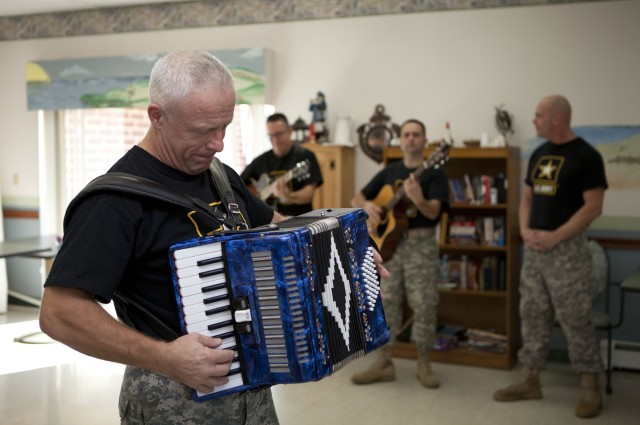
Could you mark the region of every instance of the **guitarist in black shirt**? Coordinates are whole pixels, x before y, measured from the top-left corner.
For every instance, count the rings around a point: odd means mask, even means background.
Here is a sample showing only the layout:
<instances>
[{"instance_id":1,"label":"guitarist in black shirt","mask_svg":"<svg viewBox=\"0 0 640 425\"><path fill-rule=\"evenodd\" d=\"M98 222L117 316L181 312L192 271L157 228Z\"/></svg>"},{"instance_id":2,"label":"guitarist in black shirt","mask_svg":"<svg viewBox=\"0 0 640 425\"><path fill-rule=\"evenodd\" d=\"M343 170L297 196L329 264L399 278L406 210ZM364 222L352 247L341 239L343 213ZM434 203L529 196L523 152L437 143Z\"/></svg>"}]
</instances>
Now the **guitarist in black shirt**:
<instances>
[{"instance_id":1,"label":"guitarist in black shirt","mask_svg":"<svg viewBox=\"0 0 640 425\"><path fill-rule=\"evenodd\" d=\"M430 368L429 354L435 342L437 305L439 300L436 281L438 268L438 246L434 231L442 211L449 204L448 180L442 168L424 167L424 149L427 143L425 126L422 122L412 119L402 124L400 138L404 156L402 161L392 163L378 173L352 200L352 206L365 209L369 215L368 227L373 238L380 242L383 258L392 258L385 265L391 276L382 281L385 314L391 333L391 343L380 350L380 357L370 368L352 376L353 384L367 384L395 379L394 367L391 360L393 344L402 324L404 299L406 299L413 312L412 336L418 352L417 377L426 388L437 388L440 383ZM384 196L385 191L404 191L403 199L387 211L388 197ZM378 229L386 224L392 232L380 235ZM385 245L392 245L396 248L391 254L385 253ZM396 234L398 241L393 241Z\"/></svg>"},{"instance_id":2,"label":"guitarist in black shirt","mask_svg":"<svg viewBox=\"0 0 640 425\"><path fill-rule=\"evenodd\" d=\"M286 216L296 216L312 210L312 200L316 188L321 186L323 181L320 169L314 153L294 143L291 138L292 130L285 115L280 113L275 113L267 118L267 130L273 148L253 160L241 174L243 181L258 195L277 211Z\"/></svg>"}]
</instances>

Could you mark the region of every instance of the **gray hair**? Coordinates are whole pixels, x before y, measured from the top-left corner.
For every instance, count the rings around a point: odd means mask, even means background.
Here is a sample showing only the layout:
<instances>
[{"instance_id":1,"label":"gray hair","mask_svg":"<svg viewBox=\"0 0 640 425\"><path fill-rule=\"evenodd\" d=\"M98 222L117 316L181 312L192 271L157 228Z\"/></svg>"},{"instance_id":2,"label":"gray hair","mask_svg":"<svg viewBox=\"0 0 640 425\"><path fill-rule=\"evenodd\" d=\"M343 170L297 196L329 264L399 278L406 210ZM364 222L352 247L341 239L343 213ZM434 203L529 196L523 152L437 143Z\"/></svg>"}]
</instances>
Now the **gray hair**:
<instances>
[{"instance_id":1,"label":"gray hair","mask_svg":"<svg viewBox=\"0 0 640 425\"><path fill-rule=\"evenodd\" d=\"M163 106L167 108L183 99L195 90L205 85L209 85L224 90L234 91L234 81L231 72L220 60L208 52L196 50L187 50L174 52L164 56L155 63L151 71L149 85L149 101Z\"/></svg>"}]
</instances>

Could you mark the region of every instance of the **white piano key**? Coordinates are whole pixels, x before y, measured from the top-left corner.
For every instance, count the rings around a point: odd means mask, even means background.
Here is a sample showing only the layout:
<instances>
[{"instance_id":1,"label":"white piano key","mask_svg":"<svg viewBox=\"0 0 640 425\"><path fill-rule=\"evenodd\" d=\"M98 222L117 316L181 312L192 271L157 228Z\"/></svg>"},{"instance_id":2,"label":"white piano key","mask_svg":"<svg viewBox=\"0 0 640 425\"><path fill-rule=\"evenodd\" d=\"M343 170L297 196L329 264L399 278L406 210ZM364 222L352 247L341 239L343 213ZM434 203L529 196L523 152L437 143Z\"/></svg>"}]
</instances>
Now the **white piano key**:
<instances>
[{"instance_id":1,"label":"white piano key","mask_svg":"<svg viewBox=\"0 0 640 425\"><path fill-rule=\"evenodd\" d=\"M197 275L204 272L212 272L216 271L222 273L224 272L224 263L221 261L215 263L199 266L195 265L181 268L176 267L175 271L178 278L182 278Z\"/></svg>"},{"instance_id":2,"label":"white piano key","mask_svg":"<svg viewBox=\"0 0 640 425\"><path fill-rule=\"evenodd\" d=\"M181 301L184 309L185 308L196 304L209 305L214 303L205 304L205 301L209 299L223 296L223 299L229 301L229 296L228 292L226 288L221 289L204 293L200 292L190 296L182 297Z\"/></svg>"},{"instance_id":3,"label":"white piano key","mask_svg":"<svg viewBox=\"0 0 640 425\"><path fill-rule=\"evenodd\" d=\"M230 372L235 369L240 369L240 363L237 361L233 361L230 367ZM237 374L230 374L229 377ZM238 373L238 375L241 375L241 373Z\"/></svg>"},{"instance_id":4,"label":"white piano key","mask_svg":"<svg viewBox=\"0 0 640 425\"><path fill-rule=\"evenodd\" d=\"M202 311L200 312L188 314L184 313L184 320L186 325L188 325L208 320L209 315L205 314L205 312L206 311ZM228 304L226 306L230 308ZM218 314L220 313L215 313Z\"/></svg>"},{"instance_id":5,"label":"white piano key","mask_svg":"<svg viewBox=\"0 0 640 425\"><path fill-rule=\"evenodd\" d=\"M196 304L188 306L183 306L182 310L185 316L185 319L192 315L200 313L205 313L206 311L216 309L220 307L228 306L231 302L228 300L219 301L209 304Z\"/></svg>"},{"instance_id":6,"label":"white piano key","mask_svg":"<svg viewBox=\"0 0 640 425\"><path fill-rule=\"evenodd\" d=\"M222 250L216 250L210 252L179 259L174 259L174 263L176 268L183 268L195 266L199 263L204 263L201 265L206 265L207 263L212 264L212 262L222 262Z\"/></svg>"},{"instance_id":7,"label":"white piano key","mask_svg":"<svg viewBox=\"0 0 640 425\"><path fill-rule=\"evenodd\" d=\"M213 290L209 289L210 287L221 284L225 284L226 289L226 281L224 276L218 276L213 279L198 285L194 285L182 287L181 288L179 284L179 292L182 297L186 297L197 294L202 293L213 292Z\"/></svg>"},{"instance_id":8,"label":"white piano key","mask_svg":"<svg viewBox=\"0 0 640 425\"><path fill-rule=\"evenodd\" d=\"M200 284L204 284L210 282L218 281L219 279L224 278L224 275L220 275L210 276L202 278L196 275L185 278L179 279L177 281L179 288Z\"/></svg>"},{"instance_id":9,"label":"white piano key","mask_svg":"<svg viewBox=\"0 0 640 425\"><path fill-rule=\"evenodd\" d=\"M206 316L206 320L188 324L185 326L188 333L208 331L208 325L214 325L219 323L228 321L232 319L232 315L230 311L224 312L209 316Z\"/></svg>"},{"instance_id":10,"label":"white piano key","mask_svg":"<svg viewBox=\"0 0 640 425\"><path fill-rule=\"evenodd\" d=\"M223 338L223 344L230 341L226 341L230 338L235 346L235 336L234 327L233 325L229 325L221 328L217 329L212 333L214 333L214 335L210 335L212 332L207 330L199 331L200 334L207 336L211 336L221 338L217 335L227 334L226 333L230 332L234 332L234 336L230 337Z\"/></svg>"},{"instance_id":11,"label":"white piano key","mask_svg":"<svg viewBox=\"0 0 640 425\"><path fill-rule=\"evenodd\" d=\"M234 388L244 385L244 380L243 382L242 374L237 374L229 376L229 382L223 385L215 387L213 392L207 393L197 392L197 395L201 397L210 394L223 391Z\"/></svg>"},{"instance_id":12,"label":"white piano key","mask_svg":"<svg viewBox=\"0 0 640 425\"><path fill-rule=\"evenodd\" d=\"M195 246L178 249L174 250L173 255L175 260L179 260L204 254L209 254L213 252L221 252L221 242L216 242L214 243L206 244Z\"/></svg>"},{"instance_id":13,"label":"white piano key","mask_svg":"<svg viewBox=\"0 0 640 425\"><path fill-rule=\"evenodd\" d=\"M223 339L221 345L217 348L220 349L235 349L236 347L236 341L235 337L228 337L230 338L225 338Z\"/></svg>"}]
</instances>

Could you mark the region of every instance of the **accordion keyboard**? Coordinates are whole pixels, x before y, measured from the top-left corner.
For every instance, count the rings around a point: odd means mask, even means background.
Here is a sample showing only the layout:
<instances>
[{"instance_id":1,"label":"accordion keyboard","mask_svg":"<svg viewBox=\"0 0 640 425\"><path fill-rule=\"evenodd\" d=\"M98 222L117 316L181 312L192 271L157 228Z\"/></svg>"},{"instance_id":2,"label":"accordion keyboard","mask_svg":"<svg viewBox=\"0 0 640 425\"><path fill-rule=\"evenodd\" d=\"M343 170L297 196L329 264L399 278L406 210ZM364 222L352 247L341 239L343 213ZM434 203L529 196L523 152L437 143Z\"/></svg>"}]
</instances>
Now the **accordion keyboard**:
<instances>
[{"instance_id":1,"label":"accordion keyboard","mask_svg":"<svg viewBox=\"0 0 640 425\"><path fill-rule=\"evenodd\" d=\"M180 295L184 321L187 332L197 332L207 336L222 338L223 342L220 348L237 350L237 336L234 330L234 322L226 276L221 243L213 243L174 251L175 271ZM303 312L303 306L298 287L299 278L296 270L294 256L287 256L282 259L287 305L283 306L279 300L274 267L274 261L270 251L257 251L251 253L258 303L257 309L261 315L260 330L264 336L269 368L270 372L290 373L290 368L285 333L292 332L295 350L296 360L302 364L310 361L310 357ZM243 385L240 362L235 360L229 375L230 382L223 387L215 388L220 391ZM288 309L291 329L284 329L282 315L283 309Z\"/></svg>"},{"instance_id":2,"label":"accordion keyboard","mask_svg":"<svg viewBox=\"0 0 640 425\"><path fill-rule=\"evenodd\" d=\"M188 333L197 332L203 335L222 339L221 349L237 350L237 342L231 308L231 304L222 255L222 248L220 243L198 246L175 251L174 256L177 283L181 297L182 310L186 329ZM216 387L215 392L244 385L239 359L236 354L228 376L229 382L222 386Z\"/></svg>"}]
</instances>

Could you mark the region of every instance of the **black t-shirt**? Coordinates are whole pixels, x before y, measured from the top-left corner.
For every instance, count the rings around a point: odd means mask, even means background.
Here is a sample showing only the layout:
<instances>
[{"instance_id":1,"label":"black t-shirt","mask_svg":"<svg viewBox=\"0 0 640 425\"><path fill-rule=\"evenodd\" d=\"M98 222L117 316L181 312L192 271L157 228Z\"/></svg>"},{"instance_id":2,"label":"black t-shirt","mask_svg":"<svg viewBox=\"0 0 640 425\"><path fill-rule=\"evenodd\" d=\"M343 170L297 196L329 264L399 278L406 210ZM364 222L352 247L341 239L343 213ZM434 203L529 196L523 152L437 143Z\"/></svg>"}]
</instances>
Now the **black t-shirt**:
<instances>
[{"instance_id":1,"label":"black t-shirt","mask_svg":"<svg viewBox=\"0 0 640 425\"><path fill-rule=\"evenodd\" d=\"M579 137L570 142L559 145L546 141L534 151L529 161L525 183L532 187L533 195L529 226L534 229L553 230L565 223L584 204L582 192L599 187L608 188L602 156L596 149L582 138Z\"/></svg>"},{"instance_id":2,"label":"black t-shirt","mask_svg":"<svg viewBox=\"0 0 640 425\"><path fill-rule=\"evenodd\" d=\"M63 241L45 284L78 288L88 291L100 302L110 302L116 289L136 300L175 331L180 332L177 307L170 270L168 248L174 243L210 234L219 228L218 224L200 214L157 200L118 192L104 191L90 195L75 206L68 214ZM210 171L193 176L183 173L166 165L136 145L118 161L109 171L124 172L151 179L183 193L199 198L214 208L224 208L212 185ZM230 168L225 166L229 181L244 218L251 227L269 223L273 217L274 211L249 192L237 174ZM134 320L135 327L148 335L156 335L140 318Z\"/></svg>"},{"instance_id":3,"label":"black t-shirt","mask_svg":"<svg viewBox=\"0 0 640 425\"><path fill-rule=\"evenodd\" d=\"M259 180L261 175L266 174L271 182L278 177L283 175L293 168L299 163L308 160L309 164L308 169L308 173L304 173L297 177L292 178L288 183L290 191L295 191L299 190L305 186L314 183L319 187L323 184L323 180L318 162L314 153L297 145L293 145L289 153L283 157L277 157L272 150L263 153L252 161L241 174L242 179L247 185L251 183L251 179ZM293 204L289 205L283 205L279 204L277 198L271 196L266 202L277 211L288 216L295 216L312 211L312 203L297 205Z\"/></svg>"},{"instance_id":4,"label":"black t-shirt","mask_svg":"<svg viewBox=\"0 0 640 425\"><path fill-rule=\"evenodd\" d=\"M404 165L403 161L395 161L376 174L370 182L363 188L361 192L366 199L370 200L374 199L385 185L388 185L395 190L402 185L402 184L416 168L409 169ZM441 212L448 207L449 197L449 193L448 178L441 167L437 169L429 168L422 173L418 180L421 186L425 199L436 199L442 202ZM404 200L409 203L407 207L408 211L412 209L418 212L414 217L408 214L408 222L409 228L434 227L439 223L439 217L434 220L428 218L421 214L413 204L405 195Z\"/></svg>"}]
</instances>

